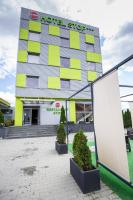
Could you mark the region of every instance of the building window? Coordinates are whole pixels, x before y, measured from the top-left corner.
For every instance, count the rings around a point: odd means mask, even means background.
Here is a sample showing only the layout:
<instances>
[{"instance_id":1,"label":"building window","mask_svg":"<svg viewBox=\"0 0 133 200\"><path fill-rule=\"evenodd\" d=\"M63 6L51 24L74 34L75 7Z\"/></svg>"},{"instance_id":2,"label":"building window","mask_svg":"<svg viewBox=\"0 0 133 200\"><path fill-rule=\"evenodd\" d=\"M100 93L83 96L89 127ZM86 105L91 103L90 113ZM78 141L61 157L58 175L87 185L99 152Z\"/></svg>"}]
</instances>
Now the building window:
<instances>
[{"instance_id":1,"label":"building window","mask_svg":"<svg viewBox=\"0 0 133 200\"><path fill-rule=\"evenodd\" d=\"M61 57L60 60L62 68L63 67L68 68L70 65L70 58Z\"/></svg>"},{"instance_id":2,"label":"building window","mask_svg":"<svg viewBox=\"0 0 133 200\"><path fill-rule=\"evenodd\" d=\"M36 41L40 41L40 33L29 32L29 40Z\"/></svg>"},{"instance_id":3,"label":"building window","mask_svg":"<svg viewBox=\"0 0 133 200\"><path fill-rule=\"evenodd\" d=\"M39 64L40 60L40 56L38 55L30 54L29 52L28 57L28 63L34 63Z\"/></svg>"},{"instance_id":4,"label":"building window","mask_svg":"<svg viewBox=\"0 0 133 200\"><path fill-rule=\"evenodd\" d=\"M27 76L27 87L34 88L38 88L39 82L39 77L37 76Z\"/></svg>"},{"instance_id":5,"label":"building window","mask_svg":"<svg viewBox=\"0 0 133 200\"><path fill-rule=\"evenodd\" d=\"M61 79L61 88L64 89L70 89L70 80Z\"/></svg>"},{"instance_id":6,"label":"building window","mask_svg":"<svg viewBox=\"0 0 133 200\"><path fill-rule=\"evenodd\" d=\"M80 123L78 122L82 121L84 122L88 122L92 121L92 104L88 103L89 104L85 103L76 103L76 122Z\"/></svg>"},{"instance_id":7,"label":"building window","mask_svg":"<svg viewBox=\"0 0 133 200\"><path fill-rule=\"evenodd\" d=\"M92 71L96 71L96 63L92 62L87 62L88 64L88 70Z\"/></svg>"},{"instance_id":8,"label":"building window","mask_svg":"<svg viewBox=\"0 0 133 200\"><path fill-rule=\"evenodd\" d=\"M86 43L86 50L91 52L95 52L94 45L95 44L90 44Z\"/></svg>"},{"instance_id":9,"label":"building window","mask_svg":"<svg viewBox=\"0 0 133 200\"><path fill-rule=\"evenodd\" d=\"M64 37L60 37L60 46L67 47L69 47L69 39Z\"/></svg>"}]
</instances>

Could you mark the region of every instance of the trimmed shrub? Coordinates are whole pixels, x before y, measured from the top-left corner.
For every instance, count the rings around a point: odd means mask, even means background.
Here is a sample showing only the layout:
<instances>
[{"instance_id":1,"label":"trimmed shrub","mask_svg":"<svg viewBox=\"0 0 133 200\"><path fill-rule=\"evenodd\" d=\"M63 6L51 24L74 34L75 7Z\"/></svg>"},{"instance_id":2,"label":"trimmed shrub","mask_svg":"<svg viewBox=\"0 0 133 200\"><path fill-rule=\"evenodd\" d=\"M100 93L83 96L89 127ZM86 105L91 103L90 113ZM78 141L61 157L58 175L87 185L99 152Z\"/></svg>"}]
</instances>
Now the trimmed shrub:
<instances>
[{"instance_id":1,"label":"trimmed shrub","mask_svg":"<svg viewBox=\"0 0 133 200\"><path fill-rule=\"evenodd\" d=\"M66 121L65 110L63 106L62 105L61 111L60 120L60 124L63 123L63 124L67 122Z\"/></svg>"},{"instance_id":2,"label":"trimmed shrub","mask_svg":"<svg viewBox=\"0 0 133 200\"><path fill-rule=\"evenodd\" d=\"M131 113L128 108L126 111L122 111L123 118L124 128L128 128L132 127L132 124Z\"/></svg>"},{"instance_id":3,"label":"trimmed shrub","mask_svg":"<svg viewBox=\"0 0 133 200\"><path fill-rule=\"evenodd\" d=\"M73 143L73 152L74 160L83 171L87 171L92 169L93 167L92 165L91 152L88 146L87 145L87 139L83 132L84 131L81 131L77 133L74 138Z\"/></svg>"},{"instance_id":4,"label":"trimmed shrub","mask_svg":"<svg viewBox=\"0 0 133 200\"><path fill-rule=\"evenodd\" d=\"M57 132L57 142L60 144L66 144L66 135L64 127L64 124L60 124L58 129Z\"/></svg>"}]
</instances>

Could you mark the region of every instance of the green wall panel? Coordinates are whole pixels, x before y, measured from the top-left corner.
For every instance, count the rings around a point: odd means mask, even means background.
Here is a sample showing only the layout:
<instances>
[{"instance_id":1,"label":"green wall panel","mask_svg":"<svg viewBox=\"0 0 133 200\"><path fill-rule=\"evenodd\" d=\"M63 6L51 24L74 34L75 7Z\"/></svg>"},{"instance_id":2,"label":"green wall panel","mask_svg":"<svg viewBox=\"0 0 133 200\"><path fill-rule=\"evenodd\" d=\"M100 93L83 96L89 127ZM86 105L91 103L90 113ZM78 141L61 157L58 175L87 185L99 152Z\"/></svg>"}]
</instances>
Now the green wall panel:
<instances>
[{"instance_id":1,"label":"green wall panel","mask_svg":"<svg viewBox=\"0 0 133 200\"><path fill-rule=\"evenodd\" d=\"M49 34L56 36L60 36L60 28L56 26L50 25L49 26Z\"/></svg>"},{"instance_id":2,"label":"green wall panel","mask_svg":"<svg viewBox=\"0 0 133 200\"><path fill-rule=\"evenodd\" d=\"M48 88L51 89L60 89L60 78L58 77L48 77Z\"/></svg>"},{"instance_id":3,"label":"green wall panel","mask_svg":"<svg viewBox=\"0 0 133 200\"><path fill-rule=\"evenodd\" d=\"M19 50L18 53L18 62L27 62L28 55L26 50Z\"/></svg>"},{"instance_id":4,"label":"green wall panel","mask_svg":"<svg viewBox=\"0 0 133 200\"><path fill-rule=\"evenodd\" d=\"M15 126L22 126L23 122L23 102L18 98L16 98L15 112Z\"/></svg>"},{"instance_id":5,"label":"green wall panel","mask_svg":"<svg viewBox=\"0 0 133 200\"><path fill-rule=\"evenodd\" d=\"M76 112L75 101L70 101L69 105L70 107L70 121L74 121L72 122L76 123Z\"/></svg>"},{"instance_id":6,"label":"green wall panel","mask_svg":"<svg viewBox=\"0 0 133 200\"><path fill-rule=\"evenodd\" d=\"M28 52L33 53L41 54L40 53L40 47L41 49L40 45L41 46L39 42L32 41L28 41Z\"/></svg>"},{"instance_id":7,"label":"green wall panel","mask_svg":"<svg viewBox=\"0 0 133 200\"><path fill-rule=\"evenodd\" d=\"M39 32L40 34L41 30L41 23L39 22L33 21L29 21L29 30L35 32Z\"/></svg>"},{"instance_id":8,"label":"green wall panel","mask_svg":"<svg viewBox=\"0 0 133 200\"><path fill-rule=\"evenodd\" d=\"M71 29L70 34L70 48L79 49L80 49L80 36L79 32L73 31Z\"/></svg>"},{"instance_id":9,"label":"green wall panel","mask_svg":"<svg viewBox=\"0 0 133 200\"><path fill-rule=\"evenodd\" d=\"M94 44L95 43L94 36L93 35L85 34L85 42L87 43Z\"/></svg>"},{"instance_id":10,"label":"green wall panel","mask_svg":"<svg viewBox=\"0 0 133 200\"><path fill-rule=\"evenodd\" d=\"M16 77L16 87L26 87L26 75L24 74L17 74Z\"/></svg>"},{"instance_id":11,"label":"green wall panel","mask_svg":"<svg viewBox=\"0 0 133 200\"><path fill-rule=\"evenodd\" d=\"M93 71L88 71L88 81L93 81L97 79L97 72Z\"/></svg>"},{"instance_id":12,"label":"green wall panel","mask_svg":"<svg viewBox=\"0 0 133 200\"><path fill-rule=\"evenodd\" d=\"M48 45L48 65L55 66L60 66L60 47L58 46L52 45Z\"/></svg>"},{"instance_id":13,"label":"green wall panel","mask_svg":"<svg viewBox=\"0 0 133 200\"><path fill-rule=\"evenodd\" d=\"M81 70L72 69L68 68L60 68L60 78L74 80L81 80Z\"/></svg>"},{"instance_id":14,"label":"green wall panel","mask_svg":"<svg viewBox=\"0 0 133 200\"><path fill-rule=\"evenodd\" d=\"M91 52L87 52L87 61L92 62L101 63L102 61L102 59L101 54Z\"/></svg>"},{"instance_id":15,"label":"green wall panel","mask_svg":"<svg viewBox=\"0 0 133 200\"><path fill-rule=\"evenodd\" d=\"M81 69L81 61L79 59L71 58L70 61L70 68Z\"/></svg>"},{"instance_id":16,"label":"green wall panel","mask_svg":"<svg viewBox=\"0 0 133 200\"><path fill-rule=\"evenodd\" d=\"M20 31L20 39L24 40L28 40L28 35L29 33L27 29L21 28Z\"/></svg>"}]
</instances>

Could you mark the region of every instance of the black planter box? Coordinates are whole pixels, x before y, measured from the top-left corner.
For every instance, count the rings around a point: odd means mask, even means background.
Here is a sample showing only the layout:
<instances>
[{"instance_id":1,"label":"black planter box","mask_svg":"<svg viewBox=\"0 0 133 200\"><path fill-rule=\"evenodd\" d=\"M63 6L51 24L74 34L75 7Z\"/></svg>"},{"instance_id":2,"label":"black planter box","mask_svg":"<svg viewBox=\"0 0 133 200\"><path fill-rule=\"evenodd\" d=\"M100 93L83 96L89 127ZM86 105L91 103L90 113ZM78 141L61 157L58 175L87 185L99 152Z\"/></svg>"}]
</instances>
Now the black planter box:
<instances>
[{"instance_id":1,"label":"black planter box","mask_svg":"<svg viewBox=\"0 0 133 200\"><path fill-rule=\"evenodd\" d=\"M99 169L97 169L95 168L89 171L85 171L81 170L72 158L70 158L70 172L73 177L83 193L85 194L86 193L92 192L98 190L100 190L100 176Z\"/></svg>"},{"instance_id":2,"label":"black planter box","mask_svg":"<svg viewBox=\"0 0 133 200\"><path fill-rule=\"evenodd\" d=\"M67 144L59 144L56 140L55 145L55 147L56 151L60 154L67 154L68 153L68 149Z\"/></svg>"}]
</instances>

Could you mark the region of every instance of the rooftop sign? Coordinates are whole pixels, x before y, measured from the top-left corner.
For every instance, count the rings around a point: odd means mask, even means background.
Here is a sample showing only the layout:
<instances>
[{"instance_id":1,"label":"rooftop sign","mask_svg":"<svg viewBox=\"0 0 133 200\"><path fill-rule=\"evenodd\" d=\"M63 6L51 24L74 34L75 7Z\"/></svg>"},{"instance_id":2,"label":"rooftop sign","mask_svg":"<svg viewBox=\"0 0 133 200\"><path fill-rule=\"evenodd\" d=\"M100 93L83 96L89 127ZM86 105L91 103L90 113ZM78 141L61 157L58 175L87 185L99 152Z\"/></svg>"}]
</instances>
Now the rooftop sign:
<instances>
[{"instance_id":1,"label":"rooftop sign","mask_svg":"<svg viewBox=\"0 0 133 200\"><path fill-rule=\"evenodd\" d=\"M31 19L34 20L38 20L40 19L41 23L53 24L59 26L68 28L73 29L79 31L89 30L90 31L94 31L93 29L85 25L78 24L73 22L68 22L68 23L61 19L53 17L47 16L42 16L41 18L39 17L39 13L36 11L31 11L30 14Z\"/></svg>"}]
</instances>

